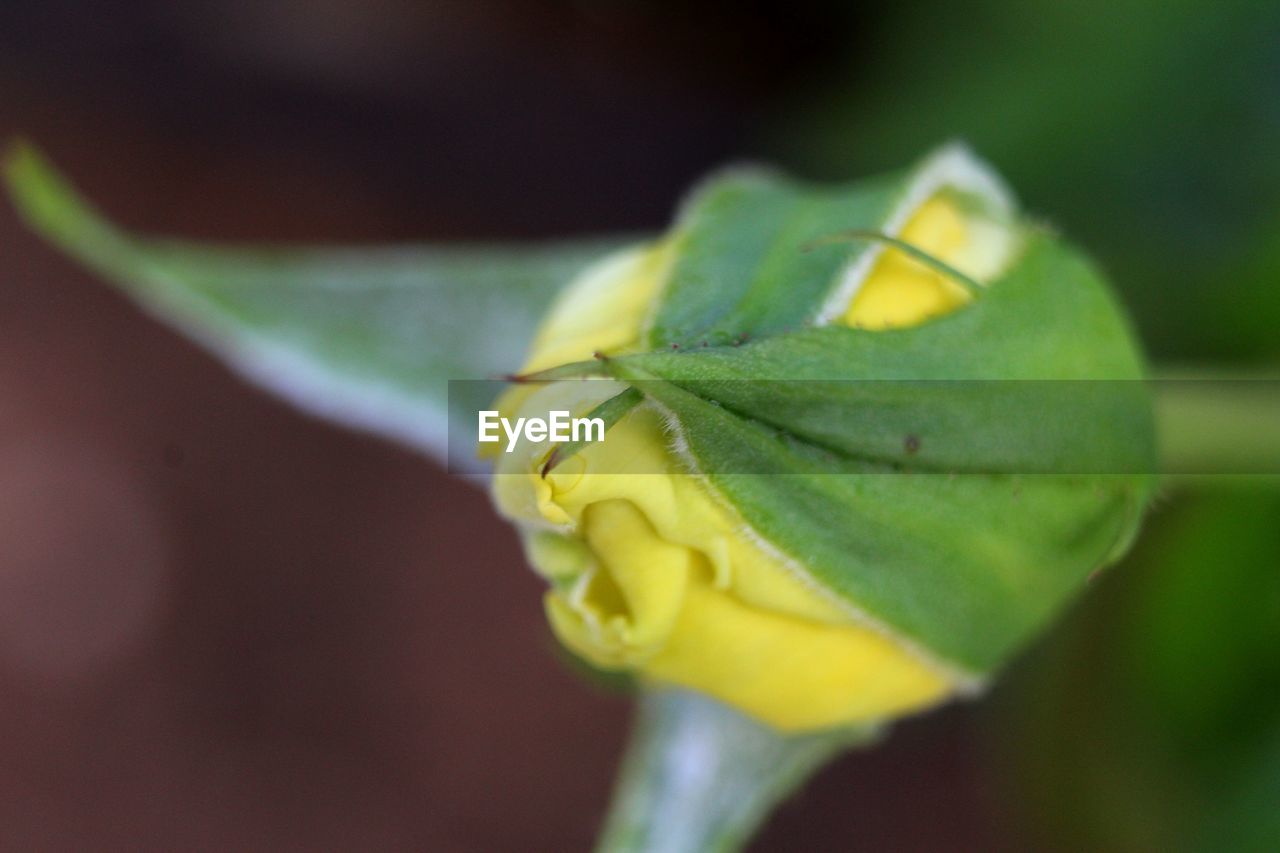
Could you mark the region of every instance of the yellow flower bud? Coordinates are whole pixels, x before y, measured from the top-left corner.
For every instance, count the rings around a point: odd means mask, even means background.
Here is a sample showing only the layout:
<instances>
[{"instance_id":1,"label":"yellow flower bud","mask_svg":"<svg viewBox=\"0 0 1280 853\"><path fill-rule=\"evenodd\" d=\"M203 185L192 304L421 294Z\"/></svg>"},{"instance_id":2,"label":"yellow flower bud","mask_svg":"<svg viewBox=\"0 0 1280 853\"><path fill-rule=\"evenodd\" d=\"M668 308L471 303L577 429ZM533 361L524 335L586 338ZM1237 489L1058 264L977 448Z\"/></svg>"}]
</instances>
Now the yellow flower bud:
<instances>
[{"instance_id":1,"label":"yellow flower bud","mask_svg":"<svg viewBox=\"0 0 1280 853\"><path fill-rule=\"evenodd\" d=\"M544 603L555 634L569 649L600 668L630 670L647 679L701 690L787 732L884 720L933 705L965 686L965 679L832 594L750 528L734 510L679 464L658 409L643 403L614 424L603 443L588 445L544 476L547 447L522 441L513 453L495 454L494 500L500 512L519 527L530 561L550 585ZM534 344L526 372L637 349L653 303L679 249L679 234L644 248L623 252L600 263L569 287L552 310ZM864 329L901 329L953 310L970 299L968 292L945 275L898 249L885 246L835 321ZM975 218L942 189L915 206L898 236L951 266L981 281L994 273L1013 251L1011 232L984 217ZM626 387L604 379L513 387L497 406L513 416L542 416L557 408L585 412Z\"/></svg>"}]
</instances>

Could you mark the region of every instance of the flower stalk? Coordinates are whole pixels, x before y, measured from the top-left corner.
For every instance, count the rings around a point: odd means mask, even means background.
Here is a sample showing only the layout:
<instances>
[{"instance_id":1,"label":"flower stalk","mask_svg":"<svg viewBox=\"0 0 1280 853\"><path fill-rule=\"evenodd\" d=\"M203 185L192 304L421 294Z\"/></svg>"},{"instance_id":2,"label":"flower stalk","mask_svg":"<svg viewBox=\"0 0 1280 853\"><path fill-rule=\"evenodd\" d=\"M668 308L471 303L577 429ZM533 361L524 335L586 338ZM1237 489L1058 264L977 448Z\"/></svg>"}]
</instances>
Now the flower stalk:
<instances>
[{"instance_id":1,"label":"flower stalk","mask_svg":"<svg viewBox=\"0 0 1280 853\"><path fill-rule=\"evenodd\" d=\"M746 843L776 805L843 750L871 742L879 729L872 727L847 728L800 735L786 735L702 694L680 689L654 689L641 694L631 743L624 760L598 848L601 853L676 853L738 850Z\"/></svg>"}]
</instances>

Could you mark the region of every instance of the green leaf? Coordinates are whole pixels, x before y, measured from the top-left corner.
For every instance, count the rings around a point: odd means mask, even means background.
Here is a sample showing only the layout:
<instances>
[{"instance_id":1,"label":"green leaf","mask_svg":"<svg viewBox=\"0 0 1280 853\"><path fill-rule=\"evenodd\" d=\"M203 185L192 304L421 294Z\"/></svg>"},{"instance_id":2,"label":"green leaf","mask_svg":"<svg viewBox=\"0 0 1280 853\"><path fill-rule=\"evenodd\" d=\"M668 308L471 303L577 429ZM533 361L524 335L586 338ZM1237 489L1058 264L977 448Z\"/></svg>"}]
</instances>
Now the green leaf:
<instances>
[{"instance_id":1,"label":"green leaf","mask_svg":"<svg viewBox=\"0 0 1280 853\"><path fill-rule=\"evenodd\" d=\"M518 369L541 316L558 291L588 264L628 242L620 238L524 245L419 246L352 248L224 247L138 237L116 228L77 195L68 183L32 148L18 145L5 160L5 177L15 205L35 231L120 288L142 305L212 350L242 374L312 413L400 440L443 460L446 452L449 379L490 379ZM455 401L454 412L472 411L489 400ZM478 383L454 383L461 392L486 386Z\"/></svg>"}]
</instances>

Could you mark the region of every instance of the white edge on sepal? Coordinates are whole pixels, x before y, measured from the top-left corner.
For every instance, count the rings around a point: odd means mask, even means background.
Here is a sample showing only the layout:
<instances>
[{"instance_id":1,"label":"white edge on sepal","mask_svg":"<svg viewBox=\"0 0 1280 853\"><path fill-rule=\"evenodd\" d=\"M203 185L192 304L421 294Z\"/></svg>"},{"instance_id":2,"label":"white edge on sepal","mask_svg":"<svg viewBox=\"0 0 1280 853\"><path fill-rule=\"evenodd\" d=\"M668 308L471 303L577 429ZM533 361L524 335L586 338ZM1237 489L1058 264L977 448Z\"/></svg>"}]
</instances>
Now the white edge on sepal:
<instances>
[{"instance_id":1,"label":"white edge on sepal","mask_svg":"<svg viewBox=\"0 0 1280 853\"><path fill-rule=\"evenodd\" d=\"M944 677L952 686L959 697L979 696L989 682L986 677L963 669L939 657L923 646L849 601L837 595L820 582L800 563L753 528L702 471L692 453L677 413L648 397L643 405L652 407L661 417L667 434L669 451L680 460L689 475L695 477L718 505L736 520L739 533L780 565L800 583L847 614L854 623L887 638L927 667Z\"/></svg>"},{"instance_id":2,"label":"white edge on sepal","mask_svg":"<svg viewBox=\"0 0 1280 853\"><path fill-rule=\"evenodd\" d=\"M936 150L924 159L908 179L900 199L882 225L881 231L890 236L899 236L915 212L930 198L944 189L953 189L980 199L998 216L1012 218L1018 208L1013 193L995 171L962 142L952 142ZM816 315L815 324L821 326L837 321L845 313L885 249L884 245L875 244L863 251L838 275L838 282Z\"/></svg>"}]
</instances>

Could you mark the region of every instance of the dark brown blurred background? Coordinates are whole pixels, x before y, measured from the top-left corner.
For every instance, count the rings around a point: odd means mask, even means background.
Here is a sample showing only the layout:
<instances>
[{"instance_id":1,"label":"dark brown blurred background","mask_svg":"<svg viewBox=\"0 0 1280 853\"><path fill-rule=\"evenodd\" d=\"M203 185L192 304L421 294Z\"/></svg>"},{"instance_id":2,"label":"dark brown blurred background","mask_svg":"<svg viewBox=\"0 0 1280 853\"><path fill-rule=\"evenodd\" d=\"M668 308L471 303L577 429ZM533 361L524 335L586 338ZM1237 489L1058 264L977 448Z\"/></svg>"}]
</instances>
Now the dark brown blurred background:
<instances>
[{"instance_id":1,"label":"dark brown blurred background","mask_svg":"<svg viewBox=\"0 0 1280 853\"><path fill-rule=\"evenodd\" d=\"M627 723L628 701L582 683L559 662L539 610L540 585L525 568L514 535L495 520L484 495L409 452L308 419L252 389L24 231L7 206L0 206L0 847L7 849L321 849L586 850L603 810ZM684 186L709 167L753 152L749 129L764 104L831 55L822 11L726 16L731 4L670 15L641 4L315 2L223 0L96 5L58 1L6 5L0 15L0 138L21 134L39 143L108 214L135 228L200 238L326 242L534 237L662 226ZM905 724L884 750L839 761L764 834L761 850L829 849L849 840L904 849L987 846L994 824L963 711Z\"/></svg>"}]
</instances>

